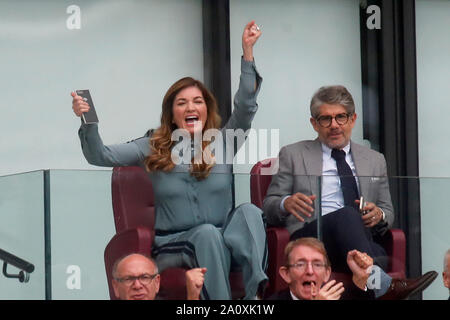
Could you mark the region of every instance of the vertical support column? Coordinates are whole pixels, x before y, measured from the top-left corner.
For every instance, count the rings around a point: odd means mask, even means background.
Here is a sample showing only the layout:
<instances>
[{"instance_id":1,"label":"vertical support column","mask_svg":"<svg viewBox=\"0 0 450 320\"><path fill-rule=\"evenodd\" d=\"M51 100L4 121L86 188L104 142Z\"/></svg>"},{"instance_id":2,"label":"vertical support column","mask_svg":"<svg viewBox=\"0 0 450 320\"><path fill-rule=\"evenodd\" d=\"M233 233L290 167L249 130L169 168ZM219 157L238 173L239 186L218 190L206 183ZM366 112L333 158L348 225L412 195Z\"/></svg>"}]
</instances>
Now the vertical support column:
<instances>
[{"instance_id":1,"label":"vertical support column","mask_svg":"<svg viewBox=\"0 0 450 320\"><path fill-rule=\"evenodd\" d=\"M417 85L416 58L415 0L368 0L362 2L360 16L363 92L364 137L372 142L374 149L379 149L386 157L388 173L390 177L419 177L418 153ZM420 183L417 179L409 178L399 179L390 179L390 190L396 214L395 227L399 227L405 231L407 242L407 273L409 277L416 277L421 275L421 246ZM381 10L381 30L367 30L366 22L368 17L366 10L369 5L378 5Z\"/></svg>"},{"instance_id":2,"label":"vertical support column","mask_svg":"<svg viewBox=\"0 0 450 320\"><path fill-rule=\"evenodd\" d=\"M203 0L203 38L204 60L204 82L208 89L213 93L217 100L222 121L223 126L230 116L232 108L231 89L230 43L230 29L229 6L229 0L218 0L214 1L208 0Z\"/></svg>"},{"instance_id":3,"label":"vertical support column","mask_svg":"<svg viewBox=\"0 0 450 320\"><path fill-rule=\"evenodd\" d=\"M45 254L45 261L44 259L45 267L45 300L52 300L52 275L51 270L52 266L51 259L51 219L50 188L50 170L44 170L43 174L44 190L44 228L45 246L44 250Z\"/></svg>"},{"instance_id":4,"label":"vertical support column","mask_svg":"<svg viewBox=\"0 0 450 320\"><path fill-rule=\"evenodd\" d=\"M373 150L380 150L380 107L379 98L380 90L379 83L380 79L379 70L379 42L381 30L377 29L369 29L367 26L368 15L367 10L371 5L381 6L379 0L370 0L366 1L361 1L360 10L360 31L361 53L362 99L363 104L362 106L363 112L362 116L363 126L363 138L369 141Z\"/></svg>"},{"instance_id":5,"label":"vertical support column","mask_svg":"<svg viewBox=\"0 0 450 320\"><path fill-rule=\"evenodd\" d=\"M223 127L231 115L232 109L231 86L230 31L229 0L203 0L203 43L204 65L204 83L209 90L213 93L217 100L219 111L222 121ZM232 194L233 208L235 204L235 180L233 174L232 181Z\"/></svg>"},{"instance_id":6,"label":"vertical support column","mask_svg":"<svg viewBox=\"0 0 450 320\"><path fill-rule=\"evenodd\" d=\"M381 101L383 130L381 142L382 150L385 154L388 166L388 174L392 176L419 177L418 154L417 92L415 32L415 0L403 0L401 1L383 1L382 12L383 16L382 21L383 26L382 35L382 97ZM397 207L398 225L405 231L407 242L407 272L410 277L420 276L422 272L421 260L420 181L410 178L395 182L392 195Z\"/></svg>"}]
</instances>

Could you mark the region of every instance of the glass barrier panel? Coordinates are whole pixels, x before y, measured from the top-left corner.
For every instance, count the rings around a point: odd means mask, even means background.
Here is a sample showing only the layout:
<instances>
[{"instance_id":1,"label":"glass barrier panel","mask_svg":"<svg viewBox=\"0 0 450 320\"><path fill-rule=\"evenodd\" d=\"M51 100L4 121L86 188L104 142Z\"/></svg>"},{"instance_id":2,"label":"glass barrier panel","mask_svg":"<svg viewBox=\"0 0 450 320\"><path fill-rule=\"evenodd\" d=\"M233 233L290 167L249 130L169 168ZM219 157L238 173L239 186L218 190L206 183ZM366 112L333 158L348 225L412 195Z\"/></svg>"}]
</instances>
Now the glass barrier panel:
<instances>
[{"instance_id":1,"label":"glass barrier panel","mask_svg":"<svg viewBox=\"0 0 450 320\"><path fill-rule=\"evenodd\" d=\"M36 171L27 173L4 176L0 176L0 248L9 253L34 265L34 271L30 273L28 282L21 282L16 278L10 278L0 275L0 300L21 300L25 299L38 300L45 299L45 254L44 221L44 194L43 171ZM8 264L7 269L7 274L18 274L21 270ZM4 262L0 260L2 267Z\"/></svg>"},{"instance_id":2,"label":"glass barrier panel","mask_svg":"<svg viewBox=\"0 0 450 320\"><path fill-rule=\"evenodd\" d=\"M438 276L427 289L423 291L422 298L426 300L443 299L448 299L448 290L444 286L442 281L443 261L445 253L450 247L450 234L448 230L450 223L450 215L446 213L442 201L450 188L450 178L388 177L361 177L357 178L358 191L364 198L364 202L375 202L385 213L392 224L392 228L400 230L406 238L406 264L403 269L407 277L419 276L431 271L436 271ZM251 200L250 191L251 185L250 180L255 177L247 178L245 174L237 173L234 177L236 206ZM335 186L340 187L339 177L323 176L324 177L315 177L322 181L314 182L321 186L322 202L315 201L315 205L320 207L323 219L338 208L333 208L333 203L326 199L329 192L322 186L337 178ZM311 176L293 176L295 186L307 184L305 179L313 180ZM385 261L389 267L386 269L396 276L392 269L392 260L397 258L392 256ZM323 228L323 220L318 230L319 236L323 239L326 232ZM375 241L382 243L381 239L375 237ZM389 219L389 212L393 212L393 217ZM390 210L389 201L393 204ZM410 265L410 261L414 261L414 265ZM420 298L419 294L412 298ZM319 194L317 188L315 194Z\"/></svg>"},{"instance_id":3,"label":"glass barrier panel","mask_svg":"<svg viewBox=\"0 0 450 320\"><path fill-rule=\"evenodd\" d=\"M113 212L111 192L112 171L64 170L49 170L0 177L0 213L4 222L0 226L0 248L34 264L35 268L28 283L21 283L16 279L0 277L0 299L64 299L110 299L104 261L105 248L116 233ZM391 197L394 215L393 229L400 229L406 237L406 276L410 275L418 267L420 275L435 269L440 275L422 294L423 300L448 299L448 292L442 282L443 257L450 244L449 224L450 218L441 202L450 188L450 178L384 177L357 177L358 189L366 202L376 201L388 216L390 208L379 199L386 199L388 193ZM265 194L258 198L255 194L259 183L264 186L259 192L265 193L272 175L253 175L246 173L232 173L221 170L210 174L208 181L230 184L230 199L232 183L234 179L234 207L251 202L260 207ZM314 205L315 211L311 218L303 216L307 222L319 221L316 231L321 240L326 238L327 229L324 223L333 212L330 203L324 200L328 192L324 187L324 182L339 177L301 176L292 176L295 186L303 186L317 196ZM179 181L195 182L189 171L174 174L175 188L182 186L182 190L190 192L200 186L190 182L187 186ZM294 232L298 226L294 216L288 218L291 225L289 232ZM45 245L50 249L47 259L51 266L46 275ZM206 189L196 189L205 193L216 186L205 184ZM50 219L46 219L46 197L50 204L47 209ZM384 196L381 192L388 184L390 190ZM19 273L15 268L9 266L8 273ZM45 239L45 228L50 228L49 238ZM48 189L44 187L44 175L47 175ZM268 202L276 193L273 189ZM46 292L46 281L51 283ZM269 251L269 263L273 262ZM220 197L228 197L223 192ZM417 226L411 222L417 220ZM408 261L415 261L413 266ZM392 261L387 263L392 267Z\"/></svg>"},{"instance_id":4,"label":"glass barrier panel","mask_svg":"<svg viewBox=\"0 0 450 320\"><path fill-rule=\"evenodd\" d=\"M105 248L109 241L114 236L115 231L111 197L111 171L63 170L51 170L50 175L51 209L51 227L52 299L109 299L108 289L103 256Z\"/></svg>"},{"instance_id":5,"label":"glass barrier panel","mask_svg":"<svg viewBox=\"0 0 450 320\"><path fill-rule=\"evenodd\" d=\"M421 235L422 273L432 270L438 271L438 277L423 294L424 300L447 300L449 296L449 289L444 287L442 273L444 270L444 258L446 251L450 249L450 213L448 208L445 204L445 200L449 196L450 186L450 178L420 178L420 189Z\"/></svg>"}]
</instances>

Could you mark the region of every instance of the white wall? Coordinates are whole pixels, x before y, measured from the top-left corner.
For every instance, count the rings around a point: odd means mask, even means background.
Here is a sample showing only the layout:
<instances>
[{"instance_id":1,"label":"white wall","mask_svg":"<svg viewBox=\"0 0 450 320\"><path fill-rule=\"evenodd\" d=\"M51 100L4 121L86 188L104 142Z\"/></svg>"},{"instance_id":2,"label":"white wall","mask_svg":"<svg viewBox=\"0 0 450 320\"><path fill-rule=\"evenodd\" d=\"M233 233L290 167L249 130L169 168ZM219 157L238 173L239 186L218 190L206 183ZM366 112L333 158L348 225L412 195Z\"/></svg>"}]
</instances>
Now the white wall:
<instances>
[{"instance_id":1,"label":"white wall","mask_svg":"<svg viewBox=\"0 0 450 320\"><path fill-rule=\"evenodd\" d=\"M72 114L70 92L77 89L90 89L100 121L100 130L105 143L115 143L124 142L143 135L149 128L157 126L159 122L162 98L169 86L181 77L189 75L203 80L202 13L201 0L136 0L132 1L110 0L81 0L74 2L81 8L81 30L68 30L65 22L71 15L66 13L67 7L74 1L15 1L9 0L0 2L0 48L2 69L0 75L2 125L0 131L0 175L46 168L59 169L77 169L92 168L83 158L77 135L80 120Z\"/></svg>"},{"instance_id":2,"label":"white wall","mask_svg":"<svg viewBox=\"0 0 450 320\"><path fill-rule=\"evenodd\" d=\"M449 56L450 48L450 38L446 35L450 29L450 1L444 0L416 0L416 9L417 69L418 101L419 153L419 173L421 177L443 177L441 178L421 178L421 210L422 254L423 260L422 264L423 272L434 270L438 271L439 275L432 285L424 293L424 299L448 299L449 293L448 289L443 286L442 275L444 253L450 248L450 211L444 204L450 190L450 149L448 145L450 114L448 104L450 100L450 60Z\"/></svg>"}]
</instances>

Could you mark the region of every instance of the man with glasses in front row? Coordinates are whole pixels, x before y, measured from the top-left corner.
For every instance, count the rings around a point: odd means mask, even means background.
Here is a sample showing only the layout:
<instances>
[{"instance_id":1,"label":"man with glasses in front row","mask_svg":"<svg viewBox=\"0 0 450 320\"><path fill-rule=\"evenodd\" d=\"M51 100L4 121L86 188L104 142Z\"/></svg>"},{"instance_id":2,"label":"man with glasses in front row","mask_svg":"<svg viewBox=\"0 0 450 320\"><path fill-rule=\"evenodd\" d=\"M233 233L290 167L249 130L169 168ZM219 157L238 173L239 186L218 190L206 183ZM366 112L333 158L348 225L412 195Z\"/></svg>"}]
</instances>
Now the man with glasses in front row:
<instances>
[{"instance_id":1,"label":"man with glasses in front row","mask_svg":"<svg viewBox=\"0 0 450 320\"><path fill-rule=\"evenodd\" d=\"M344 283L333 280L329 281L332 273L332 267L323 243L316 238L307 237L288 242L284 252L284 262L279 271L280 275L288 285L288 288L272 295L268 300L346 300L350 299L355 300L368 300L376 298L377 291L375 283L379 282L378 287L384 287L389 286L390 278L385 275L377 266L373 265L373 259L368 255L357 250L353 250L347 253L346 262L352 273L352 282L344 287ZM421 289L418 287L416 292Z\"/></svg>"},{"instance_id":2,"label":"man with glasses in front row","mask_svg":"<svg viewBox=\"0 0 450 320\"><path fill-rule=\"evenodd\" d=\"M264 201L263 210L269 224L285 226L291 234L291 240L303 237L317 237L317 217L321 214L322 239L335 272L351 273L347 261L347 253L355 249L366 253L374 259L375 264L385 270L388 264L387 255L382 246L378 243L394 222L394 214L390 196L385 158L382 154L351 141L351 135L357 118L353 98L345 87L339 85L322 87L312 97L310 105L310 122L318 135L317 139L297 142L282 148L279 153L279 172L273 176ZM380 289L375 291L377 299L382 296L387 299L402 299L418 291L426 288L438 275L434 270L416 279L391 279L383 272L388 279ZM360 195L365 200L360 209Z\"/></svg>"},{"instance_id":3,"label":"man with glasses in front row","mask_svg":"<svg viewBox=\"0 0 450 320\"><path fill-rule=\"evenodd\" d=\"M353 299L374 299L374 291L368 288L369 277L372 273L373 261L371 257L364 253L354 250L348 253L347 258L347 263L352 272L352 281L351 285L345 288L342 282L337 282L334 280L329 281L332 269L328 256L323 243L315 238L303 238L289 242L284 251L284 264L279 270L280 275L288 285L288 289L276 293L269 298L269 300L335 300L352 298Z\"/></svg>"},{"instance_id":4,"label":"man with glasses in front row","mask_svg":"<svg viewBox=\"0 0 450 320\"><path fill-rule=\"evenodd\" d=\"M116 261L113 267L113 277L112 284L116 297L122 300L154 300L159 292L160 281L160 277L157 266L152 258L141 254L130 254ZM206 268L196 268L186 271L186 278L187 300L199 300L200 292L203 286L204 280L204 275L206 272Z\"/></svg>"}]
</instances>

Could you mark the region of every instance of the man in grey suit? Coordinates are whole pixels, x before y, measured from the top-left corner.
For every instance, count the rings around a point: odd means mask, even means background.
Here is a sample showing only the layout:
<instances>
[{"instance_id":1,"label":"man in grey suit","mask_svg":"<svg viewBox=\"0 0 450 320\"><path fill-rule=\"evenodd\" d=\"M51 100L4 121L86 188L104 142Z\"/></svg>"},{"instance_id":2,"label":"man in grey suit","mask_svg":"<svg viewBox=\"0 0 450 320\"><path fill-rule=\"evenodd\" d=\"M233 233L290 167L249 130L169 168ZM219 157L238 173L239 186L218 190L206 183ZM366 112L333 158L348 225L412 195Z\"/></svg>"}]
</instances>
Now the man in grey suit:
<instances>
[{"instance_id":1,"label":"man in grey suit","mask_svg":"<svg viewBox=\"0 0 450 320\"><path fill-rule=\"evenodd\" d=\"M394 223L394 214L389 189L385 157L380 153L351 141L351 135L357 118L353 98L344 86L329 86L320 88L313 96L310 106L311 117L310 121L318 136L316 140L302 141L283 147L279 154L279 172L273 176L264 201L264 210L269 224L286 226L291 235L291 240L303 237L317 237L317 218L320 214L322 238L335 271L350 273L346 261L348 252L355 249L366 253L374 258L375 263L383 269L387 266L386 251L376 242ZM419 280L421 289L432 282L437 274L424 274L425 279ZM365 200L360 208L360 196Z\"/></svg>"}]
</instances>

